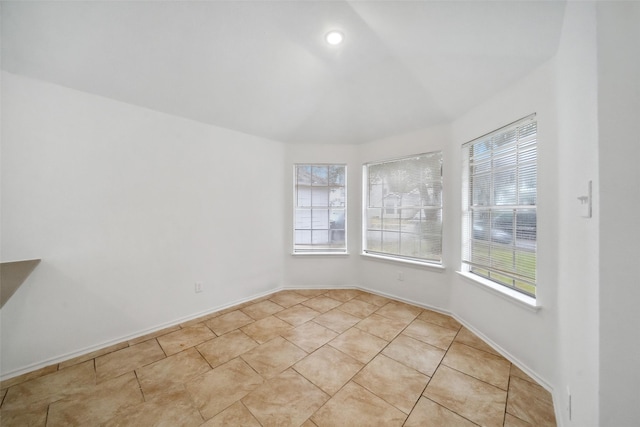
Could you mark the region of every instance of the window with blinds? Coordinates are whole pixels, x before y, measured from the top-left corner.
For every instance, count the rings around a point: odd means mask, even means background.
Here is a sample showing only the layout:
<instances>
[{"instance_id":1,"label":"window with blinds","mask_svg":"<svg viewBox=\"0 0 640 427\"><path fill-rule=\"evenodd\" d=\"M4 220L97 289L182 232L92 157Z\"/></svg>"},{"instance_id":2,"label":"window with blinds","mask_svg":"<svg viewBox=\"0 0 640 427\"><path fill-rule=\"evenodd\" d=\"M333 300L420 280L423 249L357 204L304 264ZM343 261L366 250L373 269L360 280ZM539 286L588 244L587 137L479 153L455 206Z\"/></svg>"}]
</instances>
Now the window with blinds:
<instances>
[{"instance_id":1,"label":"window with blinds","mask_svg":"<svg viewBox=\"0 0 640 427\"><path fill-rule=\"evenodd\" d=\"M463 170L463 268L467 271L535 298L536 290L537 217L536 213L537 193L537 124L534 114L467 143L462 146Z\"/></svg>"},{"instance_id":2,"label":"window with blinds","mask_svg":"<svg viewBox=\"0 0 640 427\"><path fill-rule=\"evenodd\" d=\"M340 164L295 164L294 169L294 253L346 253L347 249L346 240L346 209L347 205L346 182L346 165Z\"/></svg>"},{"instance_id":3,"label":"window with blinds","mask_svg":"<svg viewBox=\"0 0 640 427\"><path fill-rule=\"evenodd\" d=\"M363 216L363 253L398 259L442 265L442 152L432 152L394 160L364 164L364 182L365 210Z\"/></svg>"}]
</instances>

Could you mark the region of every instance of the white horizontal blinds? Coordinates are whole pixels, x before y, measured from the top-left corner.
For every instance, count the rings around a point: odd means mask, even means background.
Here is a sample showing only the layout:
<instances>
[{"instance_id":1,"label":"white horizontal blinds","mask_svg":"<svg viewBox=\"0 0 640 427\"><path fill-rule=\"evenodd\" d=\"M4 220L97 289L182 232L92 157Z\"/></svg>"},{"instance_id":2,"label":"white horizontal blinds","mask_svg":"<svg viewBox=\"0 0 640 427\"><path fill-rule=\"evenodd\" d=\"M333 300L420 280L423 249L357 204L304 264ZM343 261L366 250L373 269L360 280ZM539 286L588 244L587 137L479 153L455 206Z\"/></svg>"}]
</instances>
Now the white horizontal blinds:
<instances>
[{"instance_id":1,"label":"white horizontal blinds","mask_svg":"<svg viewBox=\"0 0 640 427\"><path fill-rule=\"evenodd\" d=\"M374 254L441 264L442 260L442 152L433 152L399 159L365 165L365 185L366 199L364 252Z\"/></svg>"},{"instance_id":2,"label":"white horizontal blinds","mask_svg":"<svg viewBox=\"0 0 640 427\"><path fill-rule=\"evenodd\" d=\"M463 261L468 267L469 271L531 296L535 296L536 277L537 219L536 213L537 193L537 124L533 115L463 145L464 173L464 205L463 230L464 236Z\"/></svg>"},{"instance_id":3,"label":"white horizontal blinds","mask_svg":"<svg viewBox=\"0 0 640 427\"><path fill-rule=\"evenodd\" d=\"M299 164L294 166L294 193L295 198L294 207L294 253L333 252L346 252L346 166L339 164Z\"/></svg>"}]
</instances>

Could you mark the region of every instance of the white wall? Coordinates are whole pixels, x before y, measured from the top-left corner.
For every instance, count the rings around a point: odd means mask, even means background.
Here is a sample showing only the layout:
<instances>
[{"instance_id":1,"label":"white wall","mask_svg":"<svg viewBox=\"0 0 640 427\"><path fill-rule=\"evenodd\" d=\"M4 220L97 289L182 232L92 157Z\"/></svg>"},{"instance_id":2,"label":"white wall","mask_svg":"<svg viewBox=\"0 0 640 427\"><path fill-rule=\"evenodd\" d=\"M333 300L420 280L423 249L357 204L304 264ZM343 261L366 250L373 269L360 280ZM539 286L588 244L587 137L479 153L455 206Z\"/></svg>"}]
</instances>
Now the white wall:
<instances>
[{"instance_id":1,"label":"white wall","mask_svg":"<svg viewBox=\"0 0 640 427\"><path fill-rule=\"evenodd\" d=\"M557 169L556 154L558 142L556 124L554 65L553 59L520 81L497 94L490 100L472 110L452 123L452 149L449 167L456 167L458 171L450 185L452 190L446 195L452 199L448 217L456 226L461 220L461 147L464 143L533 113L537 113L538 135L538 219L537 302L544 307L536 312L457 275L451 276L451 308L454 313L505 352L518 364L533 373L549 387L553 384L555 373L555 355L556 295L557 291L556 262L558 251L556 242L557 194ZM460 228L458 225L452 234L451 251L452 269L460 270L461 248Z\"/></svg>"},{"instance_id":2,"label":"white wall","mask_svg":"<svg viewBox=\"0 0 640 427\"><path fill-rule=\"evenodd\" d=\"M556 410L560 425L598 426L598 291L599 281L598 244L599 199L597 87L596 28L595 2L571 3L567 4L561 39L557 56L558 160L557 201L558 235L558 277L557 374L555 390ZM593 218L582 218L577 197L588 194L588 180L593 181ZM568 389L571 394L571 419L568 410Z\"/></svg>"},{"instance_id":3,"label":"white wall","mask_svg":"<svg viewBox=\"0 0 640 427\"><path fill-rule=\"evenodd\" d=\"M618 427L637 426L640 419L640 335L638 328L640 317L638 306L640 299L640 281L638 277L640 230L638 223L640 208L640 168L638 164L640 151L640 2L602 2L597 4L597 34L599 91L598 116L599 122L600 214L599 223L600 252L600 300L600 426L605 427Z\"/></svg>"},{"instance_id":4,"label":"white wall","mask_svg":"<svg viewBox=\"0 0 640 427\"><path fill-rule=\"evenodd\" d=\"M283 234L282 208L285 198L283 144L171 116L3 72L2 77L2 261L42 257L42 263L0 311L2 326L1 375L12 375L32 366L80 352L271 290L282 284L282 255L272 248L280 246ZM194 294L194 281L204 282L204 293Z\"/></svg>"},{"instance_id":5,"label":"white wall","mask_svg":"<svg viewBox=\"0 0 640 427\"><path fill-rule=\"evenodd\" d=\"M388 295L421 305L447 310L449 303L449 290L447 284L447 271L394 261L385 261L359 255L358 259L359 281L360 285L375 292ZM370 162L387 160L411 155L436 151L443 151L444 174L444 208L445 216L443 223L445 237L455 225L445 213L450 209L449 198L445 195L453 187L450 181L449 158L446 150L450 140L450 130L447 124L433 128L381 139L359 146L359 172L362 176L362 164ZM362 185L360 181L359 210L361 215L362 197ZM443 251L445 255L449 250L448 241L443 241ZM358 242L358 253L362 252L361 242ZM402 272L403 280L398 280L398 272ZM444 259L445 267L448 260Z\"/></svg>"}]
</instances>

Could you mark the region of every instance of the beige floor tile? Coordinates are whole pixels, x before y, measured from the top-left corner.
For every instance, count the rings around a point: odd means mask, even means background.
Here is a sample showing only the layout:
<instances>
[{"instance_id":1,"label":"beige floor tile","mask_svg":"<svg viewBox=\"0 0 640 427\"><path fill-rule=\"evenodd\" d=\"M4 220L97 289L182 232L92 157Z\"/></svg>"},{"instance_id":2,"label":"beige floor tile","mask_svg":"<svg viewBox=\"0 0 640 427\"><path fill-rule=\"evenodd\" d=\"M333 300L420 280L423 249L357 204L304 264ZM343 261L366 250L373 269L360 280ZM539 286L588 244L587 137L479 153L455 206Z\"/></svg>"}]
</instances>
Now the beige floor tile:
<instances>
[{"instance_id":1,"label":"beige floor tile","mask_svg":"<svg viewBox=\"0 0 640 427\"><path fill-rule=\"evenodd\" d=\"M93 359L100 356L128 347L130 345L126 342L121 343L106 347L102 349L62 362L59 364L58 369L63 369L70 366Z\"/></svg>"},{"instance_id":2,"label":"beige floor tile","mask_svg":"<svg viewBox=\"0 0 640 427\"><path fill-rule=\"evenodd\" d=\"M158 397L136 405L132 406L120 411L118 415L112 418L105 423L105 427L136 427L140 426L171 427L177 426L186 427L192 427L200 426L204 420L195 406L189 394L183 388L158 396Z\"/></svg>"},{"instance_id":3,"label":"beige floor tile","mask_svg":"<svg viewBox=\"0 0 640 427\"><path fill-rule=\"evenodd\" d=\"M208 362L214 368L258 346L258 343L240 330L235 330L219 337L208 341L197 346L197 349Z\"/></svg>"},{"instance_id":4,"label":"beige floor tile","mask_svg":"<svg viewBox=\"0 0 640 427\"><path fill-rule=\"evenodd\" d=\"M255 418L247 408L239 401L238 401L202 425L201 427L227 427L231 426L236 427L261 427L260 423Z\"/></svg>"},{"instance_id":5,"label":"beige floor tile","mask_svg":"<svg viewBox=\"0 0 640 427\"><path fill-rule=\"evenodd\" d=\"M403 332L403 334L419 340L426 343L442 349L447 350L453 341L456 335L456 331L417 319L416 318Z\"/></svg>"},{"instance_id":6,"label":"beige floor tile","mask_svg":"<svg viewBox=\"0 0 640 427\"><path fill-rule=\"evenodd\" d=\"M327 290L325 289L296 289L293 291L303 296L310 298L318 296L323 294L327 292Z\"/></svg>"},{"instance_id":7,"label":"beige floor tile","mask_svg":"<svg viewBox=\"0 0 640 427\"><path fill-rule=\"evenodd\" d=\"M300 304L291 307L280 312L274 315L281 319L294 326L299 326L322 314L310 308Z\"/></svg>"},{"instance_id":8,"label":"beige floor tile","mask_svg":"<svg viewBox=\"0 0 640 427\"><path fill-rule=\"evenodd\" d=\"M38 409L42 406L46 407L50 403L68 396L92 389L95 386L96 380L93 361L86 361L62 370L24 382L9 388L2 405L2 409L7 411L16 410L23 410L29 408L33 408Z\"/></svg>"},{"instance_id":9,"label":"beige floor tile","mask_svg":"<svg viewBox=\"0 0 640 427\"><path fill-rule=\"evenodd\" d=\"M352 327L361 320L360 318L353 316L338 309L333 309L315 318L313 321L334 331L341 333Z\"/></svg>"},{"instance_id":10,"label":"beige floor tile","mask_svg":"<svg viewBox=\"0 0 640 427\"><path fill-rule=\"evenodd\" d=\"M295 328L281 335L286 339L307 352L311 353L336 337L339 334L314 322L309 322Z\"/></svg>"},{"instance_id":11,"label":"beige floor tile","mask_svg":"<svg viewBox=\"0 0 640 427\"><path fill-rule=\"evenodd\" d=\"M540 386L516 377L511 377L507 404L507 412L512 415L533 425L543 427L552 426L556 426L556 422L552 400L550 393Z\"/></svg>"},{"instance_id":12,"label":"beige floor tile","mask_svg":"<svg viewBox=\"0 0 640 427\"><path fill-rule=\"evenodd\" d=\"M357 373L365 365L346 354L330 346L324 346L295 364L293 368L302 375L329 395L333 395Z\"/></svg>"},{"instance_id":13,"label":"beige floor tile","mask_svg":"<svg viewBox=\"0 0 640 427\"><path fill-rule=\"evenodd\" d=\"M507 391L509 383L510 362L500 356L496 356L492 354L467 346L463 344L453 343L442 362L445 365Z\"/></svg>"},{"instance_id":14,"label":"beige floor tile","mask_svg":"<svg viewBox=\"0 0 640 427\"><path fill-rule=\"evenodd\" d=\"M444 356L445 351L407 336L401 335L395 339L383 350L383 354L399 362L428 376L432 376Z\"/></svg>"},{"instance_id":15,"label":"beige floor tile","mask_svg":"<svg viewBox=\"0 0 640 427\"><path fill-rule=\"evenodd\" d=\"M381 307L392 301L388 298L381 296L369 293L363 292L354 299L359 300Z\"/></svg>"},{"instance_id":16,"label":"beige floor tile","mask_svg":"<svg viewBox=\"0 0 640 427\"><path fill-rule=\"evenodd\" d=\"M325 296L317 296L301 303L306 306L315 310L321 313L324 313L342 304L342 302Z\"/></svg>"},{"instance_id":17,"label":"beige floor tile","mask_svg":"<svg viewBox=\"0 0 640 427\"><path fill-rule=\"evenodd\" d=\"M95 365L97 382L101 382L121 375L164 358L165 354L156 340L154 339L113 352L95 359Z\"/></svg>"},{"instance_id":18,"label":"beige floor tile","mask_svg":"<svg viewBox=\"0 0 640 427\"><path fill-rule=\"evenodd\" d=\"M167 356L174 354L214 338L217 336L203 323L198 323L198 324L184 328L180 330L156 338Z\"/></svg>"},{"instance_id":19,"label":"beige floor tile","mask_svg":"<svg viewBox=\"0 0 640 427\"><path fill-rule=\"evenodd\" d=\"M0 389L5 390L13 386L30 380L44 376L58 371L58 364L54 364L26 373L0 382Z\"/></svg>"},{"instance_id":20,"label":"beige floor tile","mask_svg":"<svg viewBox=\"0 0 640 427\"><path fill-rule=\"evenodd\" d=\"M424 397L421 397L403 427L476 427L477 425L436 403Z\"/></svg>"},{"instance_id":21,"label":"beige floor tile","mask_svg":"<svg viewBox=\"0 0 640 427\"><path fill-rule=\"evenodd\" d=\"M219 336L254 322L254 319L239 310L235 310L217 317L206 322L206 324L215 334Z\"/></svg>"},{"instance_id":22,"label":"beige floor tile","mask_svg":"<svg viewBox=\"0 0 640 427\"><path fill-rule=\"evenodd\" d=\"M242 402L264 427L277 426L299 426L306 420L328 400L329 396L302 376L293 370L289 369L259 387L244 398Z\"/></svg>"},{"instance_id":23,"label":"beige floor tile","mask_svg":"<svg viewBox=\"0 0 640 427\"><path fill-rule=\"evenodd\" d=\"M462 327L459 332L455 339L455 341L483 351L491 353L498 356L502 357L499 352L498 352L480 338L474 334L466 328Z\"/></svg>"},{"instance_id":24,"label":"beige floor tile","mask_svg":"<svg viewBox=\"0 0 640 427\"><path fill-rule=\"evenodd\" d=\"M432 323L447 328L457 331L461 328L461 324L450 316L444 314L429 310L425 310L417 317L421 320Z\"/></svg>"},{"instance_id":25,"label":"beige floor tile","mask_svg":"<svg viewBox=\"0 0 640 427\"><path fill-rule=\"evenodd\" d=\"M41 404L39 405L32 405L26 408L14 409L0 409L0 424L4 427L21 427L25 426L44 427L46 423L48 410L48 404Z\"/></svg>"},{"instance_id":26,"label":"beige floor tile","mask_svg":"<svg viewBox=\"0 0 640 427\"><path fill-rule=\"evenodd\" d=\"M505 418L504 427L535 427L531 424L526 422L512 415L507 413L506 415L505 413Z\"/></svg>"},{"instance_id":27,"label":"beige floor tile","mask_svg":"<svg viewBox=\"0 0 640 427\"><path fill-rule=\"evenodd\" d=\"M497 427L503 424L506 396L505 391L445 366L440 366L429 383L424 393L426 397L471 421L486 427Z\"/></svg>"},{"instance_id":28,"label":"beige floor tile","mask_svg":"<svg viewBox=\"0 0 640 427\"><path fill-rule=\"evenodd\" d=\"M194 379L186 384L186 388L203 417L207 420L213 417L245 396L264 382L263 378L259 375L246 363L241 358L236 358L216 368L209 372Z\"/></svg>"},{"instance_id":29,"label":"beige floor tile","mask_svg":"<svg viewBox=\"0 0 640 427\"><path fill-rule=\"evenodd\" d=\"M353 381L364 387L376 395L405 413L409 414L424 390L429 380L428 376L422 374L417 371L383 355L378 355L357 374Z\"/></svg>"},{"instance_id":30,"label":"beige floor tile","mask_svg":"<svg viewBox=\"0 0 640 427\"><path fill-rule=\"evenodd\" d=\"M143 398L134 372L130 372L115 378L104 382L96 386L91 390L52 403L49 407L47 425L54 426L78 426L99 425L107 421L116 415L123 409L143 402Z\"/></svg>"},{"instance_id":31,"label":"beige floor tile","mask_svg":"<svg viewBox=\"0 0 640 427\"><path fill-rule=\"evenodd\" d=\"M511 367L510 372L510 376L512 376L528 381L532 383L537 384L537 382L514 364L512 364Z\"/></svg>"},{"instance_id":32,"label":"beige floor tile","mask_svg":"<svg viewBox=\"0 0 640 427\"><path fill-rule=\"evenodd\" d=\"M129 346L132 346L158 337L181 329L181 326L176 325L157 331L132 339L128 341Z\"/></svg>"},{"instance_id":33,"label":"beige floor tile","mask_svg":"<svg viewBox=\"0 0 640 427\"><path fill-rule=\"evenodd\" d=\"M356 328L352 328L337 337L328 344L337 349L363 363L367 363L377 355L389 342Z\"/></svg>"},{"instance_id":34,"label":"beige floor tile","mask_svg":"<svg viewBox=\"0 0 640 427\"><path fill-rule=\"evenodd\" d=\"M406 415L399 410L357 384L350 382L338 392L310 418L319 427L352 426L383 426L388 427L401 426L406 419Z\"/></svg>"},{"instance_id":35,"label":"beige floor tile","mask_svg":"<svg viewBox=\"0 0 640 427\"><path fill-rule=\"evenodd\" d=\"M293 291L282 291L278 293L269 297L271 301L283 307L287 308L303 302L309 299L309 298Z\"/></svg>"},{"instance_id":36,"label":"beige floor tile","mask_svg":"<svg viewBox=\"0 0 640 427\"><path fill-rule=\"evenodd\" d=\"M272 340L253 349L241 356L247 363L261 375L267 378L272 378L290 367L295 363L305 357L307 353L281 337L277 337Z\"/></svg>"},{"instance_id":37,"label":"beige floor tile","mask_svg":"<svg viewBox=\"0 0 640 427\"><path fill-rule=\"evenodd\" d=\"M406 426L468 427L478 425L513 427L556 426L551 395L533 379L450 316L358 290L305 289L278 292L56 364L0 383L0 417L2 426L88 425L227 426L294 425L302 427L400 425L407 416ZM247 400L255 414L244 404Z\"/></svg>"},{"instance_id":38,"label":"beige floor tile","mask_svg":"<svg viewBox=\"0 0 640 427\"><path fill-rule=\"evenodd\" d=\"M379 308L378 306L356 299L352 299L337 307L340 310L352 315L360 318L364 318L370 315Z\"/></svg>"},{"instance_id":39,"label":"beige floor tile","mask_svg":"<svg viewBox=\"0 0 640 427\"><path fill-rule=\"evenodd\" d=\"M377 310L376 314L392 319L408 321L412 321L419 315L422 310L420 308L406 304L397 302L390 302Z\"/></svg>"},{"instance_id":40,"label":"beige floor tile","mask_svg":"<svg viewBox=\"0 0 640 427\"><path fill-rule=\"evenodd\" d=\"M358 290L352 289L334 289L326 292L326 296L331 298L342 302L346 302L360 295L362 292Z\"/></svg>"},{"instance_id":41,"label":"beige floor tile","mask_svg":"<svg viewBox=\"0 0 640 427\"><path fill-rule=\"evenodd\" d=\"M161 394L177 389L183 388L184 383L197 376L207 372L212 369L207 362L194 347L136 370L137 377L143 392L146 400L153 398Z\"/></svg>"},{"instance_id":42,"label":"beige floor tile","mask_svg":"<svg viewBox=\"0 0 640 427\"><path fill-rule=\"evenodd\" d=\"M355 327L371 334L379 337L388 341L390 341L398 335L411 321L391 319L374 313L368 317L359 322Z\"/></svg>"},{"instance_id":43,"label":"beige floor tile","mask_svg":"<svg viewBox=\"0 0 640 427\"><path fill-rule=\"evenodd\" d=\"M246 334L259 343L262 344L280 335L285 333L293 328L293 326L286 322L274 316L269 316L244 327L240 329Z\"/></svg>"},{"instance_id":44,"label":"beige floor tile","mask_svg":"<svg viewBox=\"0 0 640 427\"><path fill-rule=\"evenodd\" d=\"M259 320L274 314L284 309L283 307L269 300L265 300L260 302L246 307L241 310L244 313L248 315L255 320Z\"/></svg>"}]
</instances>

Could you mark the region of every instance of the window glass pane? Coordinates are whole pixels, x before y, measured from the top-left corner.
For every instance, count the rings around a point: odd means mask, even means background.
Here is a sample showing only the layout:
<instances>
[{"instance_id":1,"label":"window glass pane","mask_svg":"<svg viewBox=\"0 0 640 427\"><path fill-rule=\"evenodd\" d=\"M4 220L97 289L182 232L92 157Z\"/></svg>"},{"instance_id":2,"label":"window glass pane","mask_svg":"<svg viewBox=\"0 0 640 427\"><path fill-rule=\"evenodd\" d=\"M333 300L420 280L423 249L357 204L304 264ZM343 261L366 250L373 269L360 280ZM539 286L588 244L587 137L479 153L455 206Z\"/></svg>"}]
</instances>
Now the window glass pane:
<instances>
[{"instance_id":1,"label":"window glass pane","mask_svg":"<svg viewBox=\"0 0 640 427\"><path fill-rule=\"evenodd\" d=\"M312 166L312 186L328 186L328 166Z\"/></svg>"},{"instance_id":2,"label":"window glass pane","mask_svg":"<svg viewBox=\"0 0 640 427\"><path fill-rule=\"evenodd\" d=\"M329 216L330 214L330 221L329 223L330 231L329 235L331 244L343 243L345 239L345 214L344 210L340 209L341 210L331 210Z\"/></svg>"},{"instance_id":3,"label":"window glass pane","mask_svg":"<svg viewBox=\"0 0 640 427\"><path fill-rule=\"evenodd\" d=\"M336 207L344 207L346 203L345 195L346 197L346 192L344 187L331 187L329 190L329 206Z\"/></svg>"},{"instance_id":4,"label":"window glass pane","mask_svg":"<svg viewBox=\"0 0 640 427\"><path fill-rule=\"evenodd\" d=\"M511 245L513 243L514 231L514 210L493 210L492 214L491 242Z\"/></svg>"},{"instance_id":5,"label":"window glass pane","mask_svg":"<svg viewBox=\"0 0 640 427\"><path fill-rule=\"evenodd\" d=\"M311 244L311 231L309 230L296 230L295 233L295 238L296 244Z\"/></svg>"},{"instance_id":6,"label":"window glass pane","mask_svg":"<svg viewBox=\"0 0 640 427\"><path fill-rule=\"evenodd\" d=\"M325 207L329 205L329 187L311 187L311 196L312 206L320 206Z\"/></svg>"},{"instance_id":7,"label":"window glass pane","mask_svg":"<svg viewBox=\"0 0 640 427\"><path fill-rule=\"evenodd\" d=\"M487 241L489 241L490 237L491 226L490 217L490 211L472 211L472 217L473 239Z\"/></svg>"},{"instance_id":8,"label":"window glass pane","mask_svg":"<svg viewBox=\"0 0 640 427\"><path fill-rule=\"evenodd\" d=\"M494 173L494 205L515 205L517 202L516 175L516 171L512 169Z\"/></svg>"},{"instance_id":9,"label":"window glass pane","mask_svg":"<svg viewBox=\"0 0 640 427\"><path fill-rule=\"evenodd\" d=\"M463 146L463 159L465 167L463 186L464 213L462 226L464 239L463 260L469 271L535 297L537 234L536 204L537 200L537 125L530 117Z\"/></svg>"},{"instance_id":10,"label":"window glass pane","mask_svg":"<svg viewBox=\"0 0 640 427\"><path fill-rule=\"evenodd\" d=\"M380 252L382 249L382 231L367 231L367 239L366 244L368 249L372 251Z\"/></svg>"},{"instance_id":11,"label":"window glass pane","mask_svg":"<svg viewBox=\"0 0 640 427\"><path fill-rule=\"evenodd\" d=\"M328 230L313 230L312 233L312 242L314 245L323 244L328 244L329 240L328 236L329 236Z\"/></svg>"},{"instance_id":12,"label":"window glass pane","mask_svg":"<svg viewBox=\"0 0 640 427\"><path fill-rule=\"evenodd\" d=\"M329 209L312 209L312 227L314 230L318 229L327 230L329 227Z\"/></svg>"},{"instance_id":13,"label":"window glass pane","mask_svg":"<svg viewBox=\"0 0 640 427\"><path fill-rule=\"evenodd\" d=\"M473 206L486 206L490 205L491 195L491 175L487 174L476 176L472 178L472 194L473 200L472 202Z\"/></svg>"},{"instance_id":14,"label":"window glass pane","mask_svg":"<svg viewBox=\"0 0 640 427\"><path fill-rule=\"evenodd\" d=\"M341 165L328 165L328 186L344 186L345 182L345 166Z\"/></svg>"},{"instance_id":15,"label":"window glass pane","mask_svg":"<svg viewBox=\"0 0 640 427\"><path fill-rule=\"evenodd\" d=\"M297 209L295 212L295 229L311 229L311 210L307 209Z\"/></svg>"},{"instance_id":16,"label":"window glass pane","mask_svg":"<svg viewBox=\"0 0 640 427\"><path fill-rule=\"evenodd\" d=\"M367 196L367 208L363 219L366 236L364 252L370 251L395 256L441 263L442 235L441 219L442 205L442 152L435 152L411 156L401 159L365 165L366 178L364 191ZM383 230L381 235L375 230Z\"/></svg>"},{"instance_id":17,"label":"window glass pane","mask_svg":"<svg viewBox=\"0 0 640 427\"><path fill-rule=\"evenodd\" d=\"M518 176L519 205L535 205L537 201L537 173L535 164L530 164L520 168Z\"/></svg>"},{"instance_id":18,"label":"window glass pane","mask_svg":"<svg viewBox=\"0 0 640 427\"><path fill-rule=\"evenodd\" d=\"M386 232L385 230L382 234L383 243L382 241L382 252L392 254L396 254L394 255L400 254L399 248L400 238L400 233L396 232Z\"/></svg>"},{"instance_id":19,"label":"window glass pane","mask_svg":"<svg viewBox=\"0 0 640 427\"><path fill-rule=\"evenodd\" d=\"M347 202L346 185L346 165L301 164L294 166L295 173L294 186L295 195L294 224L294 252L306 253L321 252L329 252L346 253L346 206Z\"/></svg>"},{"instance_id":20,"label":"window glass pane","mask_svg":"<svg viewBox=\"0 0 640 427\"><path fill-rule=\"evenodd\" d=\"M368 229L373 230L382 230L382 209L378 208L367 208L367 221Z\"/></svg>"}]
</instances>

